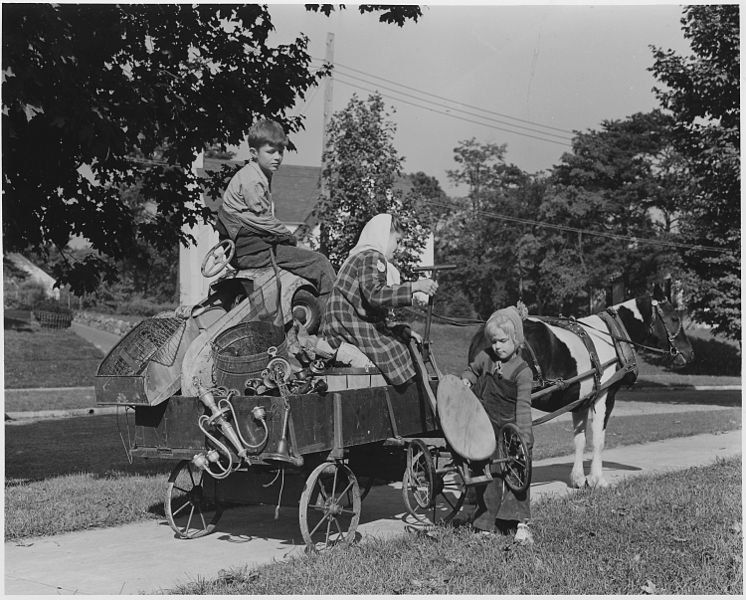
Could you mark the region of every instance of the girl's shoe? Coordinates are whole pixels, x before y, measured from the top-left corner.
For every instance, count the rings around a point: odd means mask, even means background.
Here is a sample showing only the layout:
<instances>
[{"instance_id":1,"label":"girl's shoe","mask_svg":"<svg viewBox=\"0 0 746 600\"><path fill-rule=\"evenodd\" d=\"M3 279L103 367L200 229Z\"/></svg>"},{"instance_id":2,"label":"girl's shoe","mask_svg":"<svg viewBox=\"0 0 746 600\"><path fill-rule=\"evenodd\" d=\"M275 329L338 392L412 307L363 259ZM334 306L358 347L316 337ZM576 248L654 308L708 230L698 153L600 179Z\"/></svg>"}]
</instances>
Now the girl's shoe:
<instances>
[{"instance_id":1,"label":"girl's shoe","mask_svg":"<svg viewBox=\"0 0 746 600\"><path fill-rule=\"evenodd\" d=\"M517 530L514 539L515 542L524 545L530 545L534 543L533 536L526 523L518 523Z\"/></svg>"}]
</instances>

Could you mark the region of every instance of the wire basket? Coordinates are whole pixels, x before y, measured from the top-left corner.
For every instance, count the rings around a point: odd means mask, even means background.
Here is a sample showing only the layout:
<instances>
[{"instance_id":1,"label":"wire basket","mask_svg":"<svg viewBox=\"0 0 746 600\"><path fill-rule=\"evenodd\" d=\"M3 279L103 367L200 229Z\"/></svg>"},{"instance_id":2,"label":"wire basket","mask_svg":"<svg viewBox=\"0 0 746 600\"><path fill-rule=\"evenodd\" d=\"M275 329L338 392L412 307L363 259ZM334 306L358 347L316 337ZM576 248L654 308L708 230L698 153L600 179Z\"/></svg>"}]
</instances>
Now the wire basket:
<instances>
[{"instance_id":1,"label":"wire basket","mask_svg":"<svg viewBox=\"0 0 746 600\"><path fill-rule=\"evenodd\" d=\"M102 362L99 367L97 375L128 376L141 374L148 362L152 360L166 366L173 365L185 328L185 321L177 317L163 318L153 317L143 321L130 331L112 350Z\"/></svg>"}]
</instances>

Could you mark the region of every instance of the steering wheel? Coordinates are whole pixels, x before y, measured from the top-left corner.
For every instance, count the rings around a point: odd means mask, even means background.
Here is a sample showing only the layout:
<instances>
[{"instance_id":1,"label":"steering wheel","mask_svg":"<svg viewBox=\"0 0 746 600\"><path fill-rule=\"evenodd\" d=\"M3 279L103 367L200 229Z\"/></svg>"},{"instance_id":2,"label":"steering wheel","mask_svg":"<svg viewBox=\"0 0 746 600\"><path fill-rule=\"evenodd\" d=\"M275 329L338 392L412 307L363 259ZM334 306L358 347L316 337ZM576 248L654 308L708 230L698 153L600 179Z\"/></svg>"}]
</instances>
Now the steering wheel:
<instances>
[{"instance_id":1,"label":"steering wheel","mask_svg":"<svg viewBox=\"0 0 746 600\"><path fill-rule=\"evenodd\" d=\"M203 260L201 267L201 272L204 277L209 278L221 273L234 256L235 250L235 244L231 239L226 239L221 241L210 249ZM211 263L210 267L207 266Z\"/></svg>"}]
</instances>

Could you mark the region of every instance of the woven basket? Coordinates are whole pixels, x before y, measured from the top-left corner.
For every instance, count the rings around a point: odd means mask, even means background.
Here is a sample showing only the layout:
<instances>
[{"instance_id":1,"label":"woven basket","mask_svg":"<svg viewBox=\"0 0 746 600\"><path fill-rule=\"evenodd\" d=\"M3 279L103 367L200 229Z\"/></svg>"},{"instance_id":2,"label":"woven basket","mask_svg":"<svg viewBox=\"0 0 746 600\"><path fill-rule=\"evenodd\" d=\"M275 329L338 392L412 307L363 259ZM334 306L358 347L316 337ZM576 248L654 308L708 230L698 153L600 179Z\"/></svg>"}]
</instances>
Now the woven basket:
<instances>
[{"instance_id":1,"label":"woven basket","mask_svg":"<svg viewBox=\"0 0 746 600\"><path fill-rule=\"evenodd\" d=\"M242 323L228 329L217 336L213 343L214 369L215 384L233 388L243 389L246 378L258 377L272 357L266 351L271 347L277 347L277 356L285 356L287 353L284 329L267 322L258 321Z\"/></svg>"}]
</instances>

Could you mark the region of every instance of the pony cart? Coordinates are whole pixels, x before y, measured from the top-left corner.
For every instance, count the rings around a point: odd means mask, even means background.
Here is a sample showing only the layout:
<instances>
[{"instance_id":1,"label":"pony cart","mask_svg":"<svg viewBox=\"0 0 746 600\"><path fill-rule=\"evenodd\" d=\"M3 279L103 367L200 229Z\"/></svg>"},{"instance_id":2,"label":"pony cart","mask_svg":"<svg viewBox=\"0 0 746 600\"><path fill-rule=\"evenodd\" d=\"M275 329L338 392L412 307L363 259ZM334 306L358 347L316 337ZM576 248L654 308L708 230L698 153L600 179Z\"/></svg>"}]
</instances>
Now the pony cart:
<instances>
[{"instance_id":1,"label":"pony cart","mask_svg":"<svg viewBox=\"0 0 746 600\"><path fill-rule=\"evenodd\" d=\"M307 548L316 550L353 540L361 513L361 503L374 480L401 480L406 507L417 521L448 521L461 507L466 485L509 472L509 484L526 489L530 472L525 445L515 427L506 429L499 458L476 479L463 470L464 461L456 456L445 466L439 464L450 448L426 443L444 438L435 395L441 378L427 339L420 346L412 339L409 344L419 373L415 380L401 386L389 386L377 369L340 367L315 356L299 370L292 364L284 329L258 309L276 289L276 299L287 297L271 276L262 284L233 286L246 296L225 295L226 280L213 285L213 293L202 303L143 321L114 347L101 363L96 377L97 404L125 406L129 455L135 458L177 460L167 482L164 505L165 517L178 538L197 538L213 532L225 509L232 505L258 503L298 507L300 531Z\"/></svg>"},{"instance_id":2,"label":"pony cart","mask_svg":"<svg viewBox=\"0 0 746 600\"><path fill-rule=\"evenodd\" d=\"M418 377L403 386L389 386L377 370L340 367L310 351L300 369L292 363L285 332L286 318L297 311L286 288L288 273L261 273L248 283L237 273L214 283L209 297L197 305L145 320L116 345L98 368L96 387L98 404L126 406L129 453L134 457L176 460L165 493L164 511L169 524L179 538L197 538L213 532L226 506L255 503L297 506L301 536L310 550L352 541L361 515L361 504L373 480L401 480L404 503L410 515L419 523L449 522L461 509L467 488L499 477L517 493L527 490L531 477L531 457L516 425L504 425L495 437L489 419L475 396L454 376L440 373L428 340L433 306L429 306L423 343L409 342ZM571 409L575 413L612 394L635 368L632 347L618 341L631 342L624 329L616 320L607 330L609 351L592 354L584 371L579 357L574 372L558 371L539 342L526 357L541 385L532 396L551 417ZM262 307L274 303L282 308L279 321ZM305 322L313 322L313 302L305 299ZM309 292L305 283L291 280L288 289ZM130 439L129 420L134 411L134 437ZM444 267L424 267L433 273Z\"/></svg>"}]
</instances>

